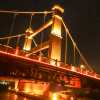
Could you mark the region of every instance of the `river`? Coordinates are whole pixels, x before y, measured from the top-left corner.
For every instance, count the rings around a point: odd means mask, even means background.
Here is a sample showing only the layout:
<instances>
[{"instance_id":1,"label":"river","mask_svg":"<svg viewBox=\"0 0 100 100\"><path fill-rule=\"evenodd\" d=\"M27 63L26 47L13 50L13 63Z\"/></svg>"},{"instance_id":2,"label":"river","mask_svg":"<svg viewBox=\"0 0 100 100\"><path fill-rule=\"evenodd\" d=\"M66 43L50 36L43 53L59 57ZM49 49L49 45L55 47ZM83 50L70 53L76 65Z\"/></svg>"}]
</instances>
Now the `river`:
<instances>
[{"instance_id":1,"label":"river","mask_svg":"<svg viewBox=\"0 0 100 100\"><path fill-rule=\"evenodd\" d=\"M37 100L33 98L28 98L28 97L20 96L20 95L17 95L15 93L11 93L11 92L0 92L0 100ZM88 98L85 98L85 97L79 98L78 96L77 98L70 98L70 100L95 100L95 99L88 99ZM40 100L40 99L39 100ZM42 100L42 99L41 99ZM55 100L55 99L54 100ZM69 99L68 99L69 100ZM97 100L97 99L96 100ZM99 99L98 100L99 100Z\"/></svg>"},{"instance_id":2,"label":"river","mask_svg":"<svg viewBox=\"0 0 100 100\"><path fill-rule=\"evenodd\" d=\"M0 100L32 100L32 99L18 95L14 94L15 93L5 92L0 92Z\"/></svg>"}]
</instances>

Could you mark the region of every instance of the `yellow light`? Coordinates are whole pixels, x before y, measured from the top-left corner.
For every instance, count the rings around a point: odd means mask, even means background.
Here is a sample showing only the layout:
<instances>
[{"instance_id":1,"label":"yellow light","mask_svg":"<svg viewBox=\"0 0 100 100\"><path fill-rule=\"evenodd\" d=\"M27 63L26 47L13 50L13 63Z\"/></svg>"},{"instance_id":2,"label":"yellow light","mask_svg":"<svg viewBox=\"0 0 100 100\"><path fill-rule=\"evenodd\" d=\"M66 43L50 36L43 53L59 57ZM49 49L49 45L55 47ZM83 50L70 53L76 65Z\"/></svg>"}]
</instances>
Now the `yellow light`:
<instances>
[{"instance_id":1,"label":"yellow light","mask_svg":"<svg viewBox=\"0 0 100 100\"><path fill-rule=\"evenodd\" d=\"M56 65L56 62L53 60L52 61L51 59L50 64L54 66Z\"/></svg>"},{"instance_id":2,"label":"yellow light","mask_svg":"<svg viewBox=\"0 0 100 100\"><path fill-rule=\"evenodd\" d=\"M34 95L43 95L45 91L46 89L47 91L48 84L44 85L46 84L39 82L37 83L33 83L33 87L32 92Z\"/></svg>"},{"instance_id":3,"label":"yellow light","mask_svg":"<svg viewBox=\"0 0 100 100\"><path fill-rule=\"evenodd\" d=\"M8 89L11 90L11 87L9 85Z\"/></svg>"},{"instance_id":4,"label":"yellow light","mask_svg":"<svg viewBox=\"0 0 100 100\"><path fill-rule=\"evenodd\" d=\"M56 15L52 16L54 17L54 23L52 28L51 33L52 34L56 36L61 38L61 22L62 18L60 16Z\"/></svg>"},{"instance_id":5,"label":"yellow light","mask_svg":"<svg viewBox=\"0 0 100 100\"><path fill-rule=\"evenodd\" d=\"M52 99L50 100L58 100L58 97L56 93L55 92L52 96Z\"/></svg>"},{"instance_id":6,"label":"yellow light","mask_svg":"<svg viewBox=\"0 0 100 100\"><path fill-rule=\"evenodd\" d=\"M80 65L81 68L84 69L85 69L85 66L84 65Z\"/></svg>"},{"instance_id":7,"label":"yellow light","mask_svg":"<svg viewBox=\"0 0 100 100\"><path fill-rule=\"evenodd\" d=\"M34 33L31 27L29 27L26 31L25 30L26 34L24 45L23 50L28 51L32 50L31 49L32 39L31 35Z\"/></svg>"},{"instance_id":8,"label":"yellow light","mask_svg":"<svg viewBox=\"0 0 100 100\"><path fill-rule=\"evenodd\" d=\"M24 32L32 34L34 33L31 27L30 27Z\"/></svg>"},{"instance_id":9,"label":"yellow light","mask_svg":"<svg viewBox=\"0 0 100 100\"><path fill-rule=\"evenodd\" d=\"M19 99L18 98L17 94L16 96L15 94L12 99L15 100Z\"/></svg>"},{"instance_id":10,"label":"yellow light","mask_svg":"<svg viewBox=\"0 0 100 100\"><path fill-rule=\"evenodd\" d=\"M34 89L32 92L33 94L39 96L39 95L43 95L43 91L38 89Z\"/></svg>"},{"instance_id":11,"label":"yellow light","mask_svg":"<svg viewBox=\"0 0 100 100\"><path fill-rule=\"evenodd\" d=\"M28 51L32 50L31 49L32 39L28 38L26 38L25 41L24 45L23 50Z\"/></svg>"},{"instance_id":12,"label":"yellow light","mask_svg":"<svg viewBox=\"0 0 100 100\"><path fill-rule=\"evenodd\" d=\"M58 10L62 13L64 13L64 9L58 5L56 5L51 9L53 10L57 9Z\"/></svg>"},{"instance_id":13,"label":"yellow light","mask_svg":"<svg viewBox=\"0 0 100 100\"><path fill-rule=\"evenodd\" d=\"M75 67L73 65L72 67L72 71L75 71Z\"/></svg>"},{"instance_id":14,"label":"yellow light","mask_svg":"<svg viewBox=\"0 0 100 100\"><path fill-rule=\"evenodd\" d=\"M31 83L24 83L25 87L24 85L24 92L27 93L31 92Z\"/></svg>"},{"instance_id":15,"label":"yellow light","mask_svg":"<svg viewBox=\"0 0 100 100\"><path fill-rule=\"evenodd\" d=\"M14 90L17 92L20 90L17 88Z\"/></svg>"}]
</instances>

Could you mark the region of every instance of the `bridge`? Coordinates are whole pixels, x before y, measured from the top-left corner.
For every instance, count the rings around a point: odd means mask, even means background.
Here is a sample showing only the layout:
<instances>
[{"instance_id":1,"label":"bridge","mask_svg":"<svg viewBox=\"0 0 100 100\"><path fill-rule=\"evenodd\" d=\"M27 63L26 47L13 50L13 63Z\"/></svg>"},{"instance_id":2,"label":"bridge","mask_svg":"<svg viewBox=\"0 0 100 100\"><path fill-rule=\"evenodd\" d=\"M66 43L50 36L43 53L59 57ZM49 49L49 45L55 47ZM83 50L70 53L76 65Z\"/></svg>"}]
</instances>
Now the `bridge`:
<instances>
[{"instance_id":1,"label":"bridge","mask_svg":"<svg viewBox=\"0 0 100 100\"><path fill-rule=\"evenodd\" d=\"M57 84L61 84L65 91L66 88L94 89L94 90L99 88L100 90L99 82L100 84L100 75L96 73L88 63L83 55L80 51L71 34L69 30L62 17L61 17L64 12L64 9L56 5L50 10L52 11L34 12L26 12L6 11L0 11L0 13L4 14L5 13L14 15L13 20L11 27L11 29L8 35L9 36L3 37L1 35L0 40L1 44L0 45L0 80L5 80L14 81L15 83L15 89L19 89L21 92L20 86L23 82L23 84L27 84L31 83L31 86L34 82L35 81L39 81L37 84L41 82L48 83L47 86L52 83ZM26 29L23 34L12 35L15 21L16 17L21 14L26 14L30 16L30 21L29 25ZM38 29L34 30L33 31L32 24L32 19L36 14L40 15L44 15L44 19L42 24ZM23 46L21 48L20 46L23 42ZM31 88L29 91L32 92ZM48 28L48 31L44 31L47 30ZM24 91L26 91L25 88ZM47 16L47 21L46 19Z\"/></svg>"}]
</instances>

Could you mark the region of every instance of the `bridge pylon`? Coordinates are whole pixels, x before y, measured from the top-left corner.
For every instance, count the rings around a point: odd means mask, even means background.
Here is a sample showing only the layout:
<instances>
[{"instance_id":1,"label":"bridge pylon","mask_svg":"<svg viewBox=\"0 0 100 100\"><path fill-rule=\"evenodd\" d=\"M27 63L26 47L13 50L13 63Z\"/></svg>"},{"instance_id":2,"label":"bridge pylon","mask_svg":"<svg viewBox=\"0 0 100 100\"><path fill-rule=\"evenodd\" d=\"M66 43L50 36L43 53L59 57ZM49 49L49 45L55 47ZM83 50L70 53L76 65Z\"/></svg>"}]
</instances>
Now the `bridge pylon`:
<instances>
[{"instance_id":1,"label":"bridge pylon","mask_svg":"<svg viewBox=\"0 0 100 100\"><path fill-rule=\"evenodd\" d=\"M61 19L62 19L60 15L62 13L63 13L64 10L60 7L59 6L55 6L51 9L54 11L53 15L52 19L53 17L52 21L53 20L52 28L50 37L50 41L49 44L50 42L49 46L50 44L49 49L49 58L51 58L58 61L61 61L61 43L62 39L61 32L61 28L62 24ZM53 61L49 62L53 64Z\"/></svg>"},{"instance_id":2,"label":"bridge pylon","mask_svg":"<svg viewBox=\"0 0 100 100\"><path fill-rule=\"evenodd\" d=\"M23 50L28 51L32 50L31 49L32 39L33 38L29 36L32 34L34 34L34 33L31 27L29 27L25 32L26 35L25 40Z\"/></svg>"}]
</instances>

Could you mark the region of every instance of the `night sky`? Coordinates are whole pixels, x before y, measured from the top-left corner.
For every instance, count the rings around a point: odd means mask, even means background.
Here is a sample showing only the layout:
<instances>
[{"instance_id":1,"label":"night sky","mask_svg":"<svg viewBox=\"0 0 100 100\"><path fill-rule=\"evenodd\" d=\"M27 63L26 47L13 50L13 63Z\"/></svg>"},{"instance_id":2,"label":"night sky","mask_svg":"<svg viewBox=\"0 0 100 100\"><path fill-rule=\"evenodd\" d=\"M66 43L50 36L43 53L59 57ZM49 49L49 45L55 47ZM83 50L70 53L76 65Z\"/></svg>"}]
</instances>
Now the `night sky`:
<instances>
[{"instance_id":1,"label":"night sky","mask_svg":"<svg viewBox=\"0 0 100 100\"><path fill-rule=\"evenodd\" d=\"M100 43L99 45L100 41L100 10L99 12L100 8L99 3L97 0L0 0L0 9L7 10L24 11L35 11L50 10L50 9L54 4L58 4L64 7L65 11L63 15L63 17L65 21L66 22L69 29L75 39L75 40L78 44L78 46L90 65L97 71L100 72ZM10 22L12 18L12 17L7 19L7 16L5 17L4 18L2 14L0 14L0 36L2 36L9 31L10 26ZM17 32L25 27L26 26L22 26L28 22L24 22L19 18L20 25L18 22L16 22L17 26L15 30Z\"/></svg>"}]
</instances>

